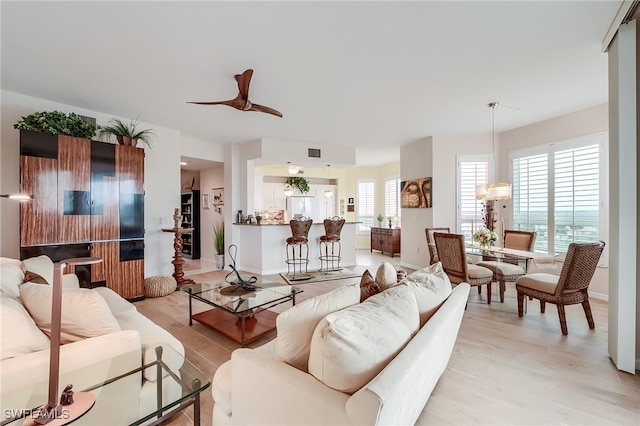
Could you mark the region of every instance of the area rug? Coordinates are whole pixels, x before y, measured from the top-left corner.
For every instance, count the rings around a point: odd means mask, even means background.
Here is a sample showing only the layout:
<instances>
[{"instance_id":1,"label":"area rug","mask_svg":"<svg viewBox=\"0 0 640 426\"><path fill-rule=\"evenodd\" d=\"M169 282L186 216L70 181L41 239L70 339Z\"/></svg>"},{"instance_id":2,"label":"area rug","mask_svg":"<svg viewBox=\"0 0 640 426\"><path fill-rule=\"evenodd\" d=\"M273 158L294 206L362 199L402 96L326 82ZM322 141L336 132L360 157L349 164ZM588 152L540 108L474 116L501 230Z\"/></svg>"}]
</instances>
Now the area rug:
<instances>
[{"instance_id":1,"label":"area rug","mask_svg":"<svg viewBox=\"0 0 640 426\"><path fill-rule=\"evenodd\" d=\"M296 285L308 283L345 279L350 278L361 277L362 273L357 273L352 270L346 268L339 271L329 272L327 273L319 271L309 271L306 275L312 277L308 279L296 280L291 279L292 277L283 273L279 273L283 280L290 285ZM297 274L297 278L301 278L306 274Z\"/></svg>"}]
</instances>

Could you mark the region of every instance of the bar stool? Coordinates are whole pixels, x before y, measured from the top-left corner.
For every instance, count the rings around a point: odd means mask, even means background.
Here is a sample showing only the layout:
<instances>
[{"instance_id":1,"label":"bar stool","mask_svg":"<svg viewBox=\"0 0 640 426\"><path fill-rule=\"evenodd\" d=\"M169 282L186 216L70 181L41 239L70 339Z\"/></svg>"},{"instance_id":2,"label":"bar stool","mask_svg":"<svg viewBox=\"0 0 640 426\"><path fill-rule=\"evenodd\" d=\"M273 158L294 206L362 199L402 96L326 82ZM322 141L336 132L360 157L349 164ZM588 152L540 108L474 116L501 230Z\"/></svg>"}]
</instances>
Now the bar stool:
<instances>
[{"instance_id":1,"label":"bar stool","mask_svg":"<svg viewBox=\"0 0 640 426\"><path fill-rule=\"evenodd\" d=\"M340 271L341 249L340 234L346 219L336 216L324 220L325 235L320 236L319 242L320 264L320 271L327 273L331 271Z\"/></svg>"},{"instance_id":2,"label":"bar stool","mask_svg":"<svg viewBox=\"0 0 640 426\"><path fill-rule=\"evenodd\" d=\"M289 281L306 280L312 278L307 273L307 267L309 262L308 255L309 251L308 242L308 234L313 221L311 218L302 217L290 220L292 236L286 239L287 267L287 275L292 275ZM302 269L303 264L306 267L303 276ZM299 274L296 276L296 266ZM291 273L291 267L293 270L293 276Z\"/></svg>"}]
</instances>

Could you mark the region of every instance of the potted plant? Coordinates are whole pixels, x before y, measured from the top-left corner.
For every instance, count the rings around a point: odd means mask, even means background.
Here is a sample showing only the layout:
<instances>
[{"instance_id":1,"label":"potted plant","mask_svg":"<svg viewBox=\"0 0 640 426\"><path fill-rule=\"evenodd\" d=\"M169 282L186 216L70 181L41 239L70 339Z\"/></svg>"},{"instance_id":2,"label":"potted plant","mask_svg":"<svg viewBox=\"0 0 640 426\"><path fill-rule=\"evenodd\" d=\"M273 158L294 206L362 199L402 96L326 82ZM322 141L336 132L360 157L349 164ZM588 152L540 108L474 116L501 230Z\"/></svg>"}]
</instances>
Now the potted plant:
<instances>
[{"instance_id":1,"label":"potted plant","mask_svg":"<svg viewBox=\"0 0 640 426\"><path fill-rule=\"evenodd\" d=\"M35 112L27 116L23 116L13 127L20 130L26 130L44 132L56 135L59 134L82 138L90 139L96 135L96 126L90 123L77 114L71 112L67 114L60 111L46 111L44 112Z\"/></svg>"},{"instance_id":2,"label":"potted plant","mask_svg":"<svg viewBox=\"0 0 640 426\"><path fill-rule=\"evenodd\" d=\"M224 258L224 220L217 225L213 225L214 247L217 253L216 261L218 268L223 269L225 265L224 264L225 259Z\"/></svg>"},{"instance_id":3,"label":"potted plant","mask_svg":"<svg viewBox=\"0 0 640 426\"><path fill-rule=\"evenodd\" d=\"M384 219L384 215L381 213L379 213L376 218L379 224L379 227L382 228Z\"/></svg>"},{"instance_id":4,"label":"potted plant","mask_svg":"<svg viewBox=\"0 0 640 426\"><path fill-rule=\"evenodd\" d=\"M138 141L143 141L150 149L155 135L152 129L147 129L140 130L137 128L138 124L138 118L134 119L127 123L118 118L112 118L107 124L106 126L99 126L98 133L99 137L106 136L108 139L111 135L115 136L119 144L136 147Z\"/></svg>"},{"instance_id":5,"label":"potted plant","mask_svg":"<svg viewBox=\"0 0 640 426\"><path fill-rule=\"evenodd\" d=\"M309 183L307 179L303 177L289 177L285 183L291 187L296 188L303 194L309 192Z\"/></svg>"}]
</instances>

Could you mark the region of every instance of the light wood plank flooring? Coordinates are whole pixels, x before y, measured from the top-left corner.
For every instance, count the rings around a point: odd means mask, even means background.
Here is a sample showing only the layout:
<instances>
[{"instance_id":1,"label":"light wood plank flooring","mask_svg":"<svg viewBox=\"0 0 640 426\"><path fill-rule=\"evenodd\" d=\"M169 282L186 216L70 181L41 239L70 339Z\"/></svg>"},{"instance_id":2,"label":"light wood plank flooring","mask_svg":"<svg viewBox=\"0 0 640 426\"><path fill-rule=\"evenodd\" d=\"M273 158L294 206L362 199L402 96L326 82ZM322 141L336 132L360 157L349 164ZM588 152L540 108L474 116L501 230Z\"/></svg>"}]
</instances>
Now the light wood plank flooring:
<instances>
[{"instance_id":1,"label":"light wood plank flooring","mask_svg":"<svg viewBox=\"0 0 640 426\"><path fill-rule=\"evenodd\" d=\"M546 314L540 314L538 301L530 301L524 318L518 318L514 284L508 282L504 305L500 303L495 287L491 306L486 304L486 290L480 295L472 289L457 341L447 369L441 378L417 422L418 425L499 425L503 424L526 425L640 425L640 377L618 371L607 356L607 302L591 300L596 329L590 331L580 305L567 307L568 336L562 336L555 306L548 305ZM177 292L168 296L136 302L139 311L169 331L185 345L187 358L208 376L213 377L217 367L230 358L230 353L240 346L221 334L197 322L188 327L188 294ZM304 291L297 300L304 300L358 279L300 284ZM373 273L383 260L398 264L399 259L359 250L357 271L369 268ZM210 388L202 394L202 425L210 425L213 405ZM199 273L194 267L189 276L199 281L225 276L225 271ZM170 421L172 425L192 424L192 407ZM248 346L260 346L276 336L274 331ZM209 308L203 304L194 304L195 313ZM283 311L289 304L277 306L274 310ZM264 277L279 280L278 276Z\"/></svg>"}]
</instances>

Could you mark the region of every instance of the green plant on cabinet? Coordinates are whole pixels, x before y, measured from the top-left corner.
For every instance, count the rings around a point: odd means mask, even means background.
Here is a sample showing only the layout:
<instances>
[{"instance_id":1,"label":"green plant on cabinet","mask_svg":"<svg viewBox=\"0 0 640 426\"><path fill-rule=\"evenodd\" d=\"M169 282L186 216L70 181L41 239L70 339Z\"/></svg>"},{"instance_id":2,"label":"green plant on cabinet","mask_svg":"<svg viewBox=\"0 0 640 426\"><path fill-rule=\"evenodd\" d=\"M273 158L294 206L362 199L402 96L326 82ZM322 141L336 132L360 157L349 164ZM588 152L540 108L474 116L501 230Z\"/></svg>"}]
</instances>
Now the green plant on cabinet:
<instances>
[{"instance_id":1,"label":"green plant on cabinet","mask_svg":"<svg viewBox=\"0 0 640 426\"><path fill-rule=\"evenodd\" d=\"M132 120L128 123L118 118L112 118L107 124L106 126L99 126L98 135L102 137L104 136L108 137L115 136L119 144L124 145L136 146L137 141L143 141L150 149L155 137L155 133L150 129L138 129L138 118Z\"/></svg>"},{"instance_id":2,"label":"green plant on cabinet","mask_svg":"<svg viewBox=\"0 0 640 426\"><path fill-rule=\"evenodd\" d=\"M44 132L56 135L65 135L82 138L90 139L95 136L97 127L86 121L80 116L72 112L67 114L60 111L45 111L43 112L35 112L22 118L14 124L14 128L20 130L26 130Z\"/></svg>"},{"instance_id":3,"label":"green plant on cabinet","mask_svg":"<svg viewBox=\"0 0 640 426\"><path fill-rule=\"evenodd\" d=\"M296 188L300 191L300 193L304 194L309 192L309 183L307 179L303 177L289 177L285 183L291 187Z\"/></svg>"}]
</instances>

